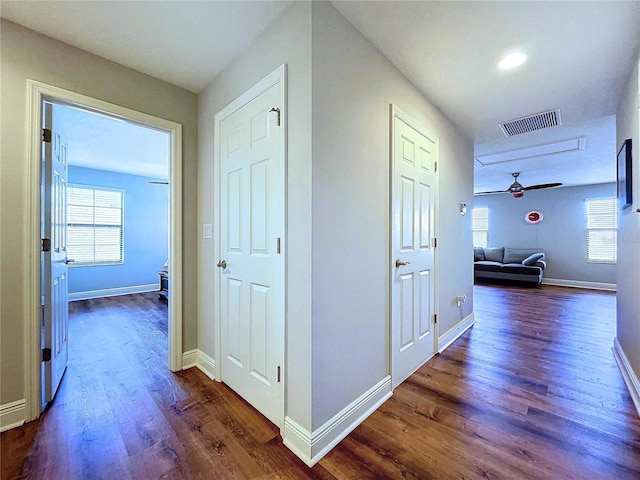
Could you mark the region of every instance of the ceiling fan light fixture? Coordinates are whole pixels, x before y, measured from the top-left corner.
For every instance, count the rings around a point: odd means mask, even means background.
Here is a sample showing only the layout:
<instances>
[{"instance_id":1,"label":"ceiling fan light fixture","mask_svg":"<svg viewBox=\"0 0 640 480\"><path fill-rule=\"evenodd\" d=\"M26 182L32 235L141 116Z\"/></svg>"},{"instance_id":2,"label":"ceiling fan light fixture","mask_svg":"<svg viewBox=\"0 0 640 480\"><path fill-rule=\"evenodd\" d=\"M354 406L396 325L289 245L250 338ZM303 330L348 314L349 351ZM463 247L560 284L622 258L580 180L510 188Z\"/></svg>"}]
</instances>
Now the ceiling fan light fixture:
<instances>
[{"instance_id":1,"label":"ceiling fan light fixture","mask_svg":"<svg viewBox=\"0 0 640 480\"><path fill-rule=\"evenodd\" d=\"M520 52L514 52L509 54L502 58L502 59L498 64L498 68L502 70L510 70L517 67L521 65L526 61L527 57L526 53Z\"/></svg>"},{"instance_id":2,"label":"ceiling fan light fixture","mask_svg":"<svg viewBox=\"0 0 640 480\"><path fill-rule=\"evenodd\" d=\"M475 192L474 195L490 194L507 193L511 195L515 198L519 198L523 197L525 191L534 190L538 190L562 186L563 184L560 182L541 184L532 185L525 187L518 182L519 172L514 172L511 174L514 180L512 184L505 190L500 190L480 192Z\"/></svg>"}]
</instances>

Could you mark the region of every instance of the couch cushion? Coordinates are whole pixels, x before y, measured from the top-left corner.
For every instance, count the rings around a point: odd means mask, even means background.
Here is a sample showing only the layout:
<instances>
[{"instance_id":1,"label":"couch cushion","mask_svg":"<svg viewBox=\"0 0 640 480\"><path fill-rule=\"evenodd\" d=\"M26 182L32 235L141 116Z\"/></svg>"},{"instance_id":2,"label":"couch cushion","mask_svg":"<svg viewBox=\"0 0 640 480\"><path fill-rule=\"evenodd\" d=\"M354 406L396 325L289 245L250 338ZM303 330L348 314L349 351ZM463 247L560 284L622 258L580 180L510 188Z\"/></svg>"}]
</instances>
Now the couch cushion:
<instances>
[{"instance_id":1,"label":"couch cushion","mask_svg":"<svg viewBox=\"0 0 640 480\"><path fill-rule=\"evenodd\" d=\"M484 250L481 248L474 248L474 261L481 261L485 260Z\"/></svg>"},{"instance_id":2,"label":"couch cushion","mask_svg":"<svg viewBox=\"0 0 640 480\"><path fill-rule=\"evenodd\" d=\"M520 263L512 263L510 264L503 264L502 271L506 273L520 274L529 275L539 275L543 269L537 266L526 266Z\"/></svg>"},{"instance_id":3,"label":"couch cushion","mask_svg":"<svg viewBox=\"0 0 640 480\"><path fill-rule=\"evenodd\" d=\"M500 262L496 262L484 260L485 261L480 261L474 262L474 266L475 270L480 271L489 271L498 272L502 271L503 264Z\"/></svg>"},{"instance_id":4,"label":"couch cushion","mask_svg":"<svg viewBox=\"0 0 640 480\"><path fill-rule=\"evenodd\" d=\"M504 251L505 251L504 247L494 248L483 248L484 252L485 260L490 261L503 263Z\"/></svg>"},{"instance_id":5,"label":"couch cushion","mask_svg":"<svg viewBox=\"0 0 640 480\"><path fill-rule=\"evenodd\" d=\"M521 261L522 264L528 266L534 265L537 262L544 257L544 253L535 253Z\"/></svg>"},{"instance_id":6,"label":"couch cushion","mask_svg":"<svg viewBox=\"0 0 640 480\"><path fill-rule=\"evenodd\" d=\"M533 254L538 253L543 253L543 250L538 248L525 248L521 249L511 248L505 248L504 254L503 263L522 263L522 261Z\"/></svg>"},{"instance_id":7,"label":"couch cushion","mask_svg":"<svg viewBox=\"0 0 640 480\"><path fill-rule=\"evenodd\" d=\"M526 266L519 263L507 264L503 264L499 262L485 261L479 261L474 263L474 268L475 272L492 272L505 274L539 275L543 269L537 266Z\"/></svg>"}]
</instances>

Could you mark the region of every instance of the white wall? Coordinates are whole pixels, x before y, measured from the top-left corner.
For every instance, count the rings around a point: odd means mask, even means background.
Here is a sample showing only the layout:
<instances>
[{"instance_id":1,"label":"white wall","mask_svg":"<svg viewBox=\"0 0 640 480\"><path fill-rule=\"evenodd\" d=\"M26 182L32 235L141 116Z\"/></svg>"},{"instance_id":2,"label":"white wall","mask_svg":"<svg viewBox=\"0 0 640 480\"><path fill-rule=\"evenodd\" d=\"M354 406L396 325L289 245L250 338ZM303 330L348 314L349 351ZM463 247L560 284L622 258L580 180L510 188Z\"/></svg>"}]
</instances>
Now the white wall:
<instances>
[{"instance_id":1,"label":"white wall","mask_svg":"<svg viewBox=\"0 0 640 480\"><path fill-rule=\"evenodd\" d=\"M299 2L290 8L240 57L199 95L198 223L218 223L216 199L214 195L214 115L224 107L279 66L286 63L288 67L288 128L287 215L286 266L287 366L285 370L287 414L308 431L311 425L311 227L311 3ZM213 257L213 240L199 239L198 244L198 319L198 347L213 358L216 339L212 328L214 307L213 300L215 263L219 260Z\"/></svg>"},{"instance_id":2,"label":"white wall","mask_svg":"<svg viewBox=\"0 0 640 480\"><path fill-rule=\"evenodd\" d=\"M197 97L192 93L34 32L2 19L0 30L1 87L0 91L1 155L1 240L2 252L0 318L0 405L24 398L24 379L23 358L25 322L34 320L26 318L28 280L25 275L27 254L26 232L28 173L26 126L27 122L26 80L31 79L179 123L183 124L183 191L184 299L183 310L184 316L183 343L186 350L196 348L196 313L195 196L197 144Z\"/></svg>"},{"instance_id":3,"label":"white wall","mask_svg":"<svg viewBox=\"0 0 640 480\"><path fill-rule=\"evenodd\" d=\"M287 311L286 416L311 433L389 374L389 231L389 103L395 103L440 137L440 262L443 266L439 292L442 333L460 321L462 315L453 302L458 293L467 293L464 316L472 312L472 259L470 218L458 215L458 201L472 202L472 145L418 90L341 16L329 2L295 3L241 56L201 93L199 123L198 222L218 224L214 191L213 118L218 111L284 62L288 67L288 110ZM217 343L211 326L215 307L211 293L216 287L213 240L199 240L199 349L214 357Z\"/></svg>"},{"instance_id":4,"label":"white wall","mask_svg":"<svg viewBox=\"0 0 640 480\"><path fill-rule=\"evenodd\" d=\"M458 212L458 201L472 202L473 151L471 143L369 42L329 2L313 2L313 269L313 430L317 428L389 374L389 103L395 104L440 138L439 180L440 184L439 281L440 334L445 332L460 321L460 312L455 306L455 296L464 292L469 300L464 306L466 314L472 311L472 259L470 216L462 217Z\"/></svg>"},{"instance_id":5,"label":"white wall","mask_svg":"<svg viewBox=\"0 0 640 480\"><path fill-rule=\"evenodd\" d=\"M585 199L616 195L616 184L602 184L597 185L558 188L526 192L523 198L516 199L509 195L478 195L474 197L474 206L489 206L489 246L502 246L516 248L538 247L546 251L547 267L544 274L544 278L616 284L616 265L591 263L586 262L586 242ZM525 214L536 209L544 214L543 221L535 225L528 224L525 220ZM610 152L612 159L616 152Z\"/></svg>"},{"instance_id":6,"label":"white wall","mask_svg":"<svg viewBox=\"0 0 640 480\"><path fill-rule=\"evenodd\" d=\"M620 147L625 139L632 138L633 184L633 204L619 214L618 251L617 328L617 338L637 377L640 378L640 214L634 212L640 205L640 109L640 78L639 74L640 58L632 69L617 111L617 146Z\"/></svg>"}]
</instances>

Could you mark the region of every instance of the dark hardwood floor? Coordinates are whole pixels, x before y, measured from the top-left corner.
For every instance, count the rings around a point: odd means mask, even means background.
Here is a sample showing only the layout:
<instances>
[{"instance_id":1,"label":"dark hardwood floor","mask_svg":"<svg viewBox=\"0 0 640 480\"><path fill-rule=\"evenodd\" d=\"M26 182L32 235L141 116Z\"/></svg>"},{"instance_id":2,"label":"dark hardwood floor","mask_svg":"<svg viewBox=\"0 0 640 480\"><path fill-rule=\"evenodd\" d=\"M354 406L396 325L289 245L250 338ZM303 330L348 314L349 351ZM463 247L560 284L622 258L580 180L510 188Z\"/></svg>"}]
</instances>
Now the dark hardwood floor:
<instances>
[{"instance_id":1,"label":"dark hardwood floor","mask_svg":"<svg viewBox=\"0 0 640 480\"><path fill-rule=\"evenodd\" d=\"M611 351L615 320L615 294L546 286L539 289L476 285L475 290L476 325L397 388L391 398L311 470L282 445L277 429L223 384L213 382L195 368L174 374L167 370L166 304L153 293L71 303L70 324L71 360L54 404L40 419L2 434L0 441L2 478L67 479L140 479L171 478L242 479L246 478L317 479L467 479L640 479L640 422Z\"/></svg>"}]
</instances>

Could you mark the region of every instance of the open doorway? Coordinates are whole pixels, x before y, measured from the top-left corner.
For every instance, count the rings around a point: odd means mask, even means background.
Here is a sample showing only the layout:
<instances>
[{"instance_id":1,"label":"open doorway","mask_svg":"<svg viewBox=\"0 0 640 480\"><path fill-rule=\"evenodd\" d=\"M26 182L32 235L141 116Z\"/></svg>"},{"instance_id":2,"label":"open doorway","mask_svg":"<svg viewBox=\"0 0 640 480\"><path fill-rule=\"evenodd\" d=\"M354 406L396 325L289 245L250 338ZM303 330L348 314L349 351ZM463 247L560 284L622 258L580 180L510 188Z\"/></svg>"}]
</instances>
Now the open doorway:
<instances>
[{"instance_id":1,"label":"open doorway","mask_svg":"<svg viewBox=\"0 0 640 480\"><path fill-rule=\"evenodd\" d=\"M87 332L103 329L102 338L116 338L127 329L115 322L106 320L98 299L113 297L111 304L124 303L122 295L136 295L145 300L147 310L155 310L154 325L166 336L168 328L166 304L170 288L168 271L169 245L169 178L170 134L166 132L74 106L45 101L43 113L45 128L52 132L45 140L42 174L42 238L50 239L50 245L42 253L42 285L43 311L42 347L47 356L42 368L43 407L54 397L66 367L67 357L80 354L80 346L92 344ZM67 343L68 330L75 330L75 345ZM78 328L73 322L90 323L92 327ZM57 211L55 201L64 202ZM141 295L148 292L159 292L155 295ZM166 345L162 357L167 358ZM71 304L65 305L64 296Z\"/></svg>"},{"instance_id":2,"label":"open doorway","mask_svg":"<svg viewBox=\"0 0 640 480\"><path fill-rule=\"evenodd\" d=\"M40 416L47 380L44 365L58 353L54 347L48 352L44 348L43 339L64 338L60 333L66 327L67 297L58 291L43 302L42 294L49 280L62 279L71 284L71 293L84 298L148 290L154 290L157 297L160 283L158 273L167 262L166 273L170 280L170 294L165 308L168 312L167 331L167 357L161 362L174 372L182 368L182 196L181 125L172 122L37 82L28 81L29 99L29 159L31 172L28 228L32 251L39 253L29 258L29 306L34 322L29 324L26 337L27 348L25 354L27 408L31 419ZM69 190L78 198L88 199L87 189L93 198L90 208L94 211L105 207L95 199L108 197L112 215L118 208L117 193L128 190L116 187L104 188L105 179L112 178L119 173L89 168L75 164L77 160L69 160L69 144L65 147L55 131L46 132L48 126L53 127L53 121L47 119L47 104L52 113L54 107L68 109L66 113L92 115L126 126L149 129L166 139L163 149L168 163L165 175L144 175L144 188L155 190L162 199L158 201L165 220L164 233L154 227L158 221L152 221L152 226L146 225L146 244L151 243L155 235L163 237L164 251L158 265L152 268L154 278L114 287L94 288L102 275L96 270L107 265L90 265L93 270L86 278L73 279L74 273L67 273L75 259L68 255L72 243L67 244L67 234L59 229L68 227L66 216L71 208L66 201ZM70 169L72 177L55 180L60 184L57 205L62 205L59 198L64 198L66 202L44 222L45 203L52 203L52 193L45 194L46 188L55 182L42 176L55 175L47 168L46 157L56 150L60 153L66 151L67 174ZM111 267L127 264L127 240L125 236L124 246L112 244L98 248L94 244L89 254L85 244L75 239L75 255L81 258L80 263L88 263L88 256L110 256ZM108 224L108 237L112 240L126 235L126 197L121 197L120 213L125 225ZM53 275L45 265L54 255L43 261L43 252L51 239L50 251L57 251L62 270ZM44 310L57 311L60 322L43 326L40 313L44 303ZM53 239L41 236L45 222L54 227L48 233ZM142 193L142 198L138 203L149 203L151 195ZM121 135L113 143L124 143ZM93 225L93 236L97 235L97 225ZM63 368L57 368L58 376L62 376ZM68 123L60 131L71 128Z\"/></svg>"}]
</instances>

